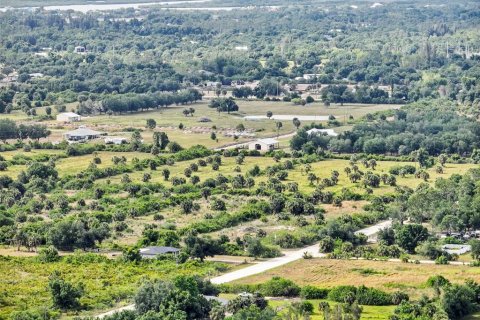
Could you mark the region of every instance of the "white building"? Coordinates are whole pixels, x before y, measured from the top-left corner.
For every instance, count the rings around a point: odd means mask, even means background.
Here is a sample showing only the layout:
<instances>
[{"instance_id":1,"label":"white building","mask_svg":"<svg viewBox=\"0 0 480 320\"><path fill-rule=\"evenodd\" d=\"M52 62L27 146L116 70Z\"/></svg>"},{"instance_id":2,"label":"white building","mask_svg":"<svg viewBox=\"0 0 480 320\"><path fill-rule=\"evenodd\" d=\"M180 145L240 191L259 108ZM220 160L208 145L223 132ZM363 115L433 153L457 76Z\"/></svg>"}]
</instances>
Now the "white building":
<instances>
[{"instance_id":1,"label":"white building","mask_svg":"<svg viewBox=\"0 0 480 320\"><path fill-rule=\"evenodd\" d=\"M104 139L105 143L105 144L109 144L120 145L128 143L128 139L124 137L108 137Z\"/></svg>"},{"instance_id":2,"label":"white building","mask_svg":"<svg viewBox=\"0 0 480 320\"><path fill-rule=\"evenodd\" d=\"M320 129L314 128L309 130L308 129L307 133L310 137L311 135L315 135L319 134L322 135L326 134L328 136L338 136L338 134L333 130L335 129Z\"/></svg>"},{"instance_id":3,"label":"white building","mask_svg":"<svg viewBox=\"0 0 480 320\"><path fill-rule=\"evenodd\" d=\"M155 258L160 255L170 254L177 255L180 251L181 250L173 247L164 247L155 246L151 247L141 248L139 251L143 259L151 259Z\"/></svg>"},{"instance_id":4,"label":"white building","mask_svg":"<svg viewBox=\"0 0 480 320\"><path fill-rule=\"evenodd\" d=\"M61 113L56 116L56 120L60 122L76 122L81 121L81 116L75 113L71 112L67 112L65 113Z\"/></svg>"},{"instance_id":5,"label":"white building","mask_svg":"<svg viewBox=\"0 0 480 320\"><path fill-rule=\"evenodd\" d=\"M444 244L446 245L442 245L442 250L450 254L457 254L459 255L464 254L471 251L471 245L451 244Z\"/></svg>"},{"instance_id":6,"label":"white building","mask_svg":"<svg viewBox=\"0 0 480 320\"><path fill-rule=\"evenodd\" d=\"M83 141L90 140L98 138L102 135L105 135L105 133L89 129L84 126L80 126L78 129L71 131L65 133L64 136L65 139L71 141Z\"/></svg>"},{"instance_id":7,"label":"white building","mask_svg":"<svg viewBox=\"0 0 480 320\"><path fill-rule=\"evenodd\" d=\"M74 53L81 54L85 54L87 51L85 47L81 46L76 46L74 49Z\"/></svg>"},{"instance_id":8,"label":"white building","mask_svg":"<svg viewBox=\"0 0 480 320\"><path fill-rule=\"evenodd\" d=\"M304 74L303 77L303 79L308 81L310 80L314 80L312 79L317 78L321 76L323 74Z\"/></svg>"},{"instance_id":9,"label":"white building","mask_svg":"<svg viewBox=\"0 0 480 320\"><path fill-rule=\"evenodd\" d=\"M267 138L265 139L259 139L255 141L248 144L248 149L251 150L255 150L265 152L272 151L279 148L279 141L275 139L271 138Z\"/></svg>"}]
</instances>

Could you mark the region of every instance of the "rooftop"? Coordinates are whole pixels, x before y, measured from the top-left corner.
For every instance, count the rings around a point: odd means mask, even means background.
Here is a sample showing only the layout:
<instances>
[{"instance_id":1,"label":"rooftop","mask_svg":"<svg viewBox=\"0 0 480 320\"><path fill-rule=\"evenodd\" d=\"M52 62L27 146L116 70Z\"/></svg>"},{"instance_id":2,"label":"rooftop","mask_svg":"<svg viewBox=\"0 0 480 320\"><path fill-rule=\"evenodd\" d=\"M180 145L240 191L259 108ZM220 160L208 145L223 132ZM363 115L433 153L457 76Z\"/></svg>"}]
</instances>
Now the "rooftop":
<instances>
[{"instance_id":1,"label":"rooftop","mask_svg":"<svg viewBox=\"0 0 480 320\"><path fill-rule=\"evenodd\" d=\"M320 133L324 133L329 136L338 136L338 134L333 130L335 129L320 129L315 128L308 130L307 133L309 135Z\"/></svg>"},{"instance_id":2,"label":"rooftop","mask_svg":"<svg viewBox=\"0 0 480 320\"><path fill-rule=\"evenodd\" d=\"M71 112L64 112L66 113L61 113L56 116L60 116L75 117L79 117L79 115L75 113Z\"/></svg>"},{"instance_id":3,"label":"rooftop","mask_svg":"<svg viewBox=\"0 0 480 320\"><path fill-rule=\"evenodd\" d=\"M83 126L82 126L77 129L72 131L66 132L65 134L69 136L92 136L101 135L104 133L90 129Z\"/></svg>"},{"instance_id":4,"label":"rooftop","mask_svg":"<svg viewBox=\"0 0 480 320\"><path fill-rule=\"evenodd\" d=\"M255 142L262 143L267 145L278 144L279 142L279 141L273 138L266 138L264 139L259 139Z\"/></svg>"},{"instance_id":5,"label":"rooftop","mask_svg":"<svg viewBox=\"0 0 480 320\"><path fill-rule=\"evenodd\" d=\"M171 253L176 253L180 251L180 249L172 247L152 246L153 247L148 247L140 249L140 253L146 255L157 255Z\"/></svg>"}]
</instances>

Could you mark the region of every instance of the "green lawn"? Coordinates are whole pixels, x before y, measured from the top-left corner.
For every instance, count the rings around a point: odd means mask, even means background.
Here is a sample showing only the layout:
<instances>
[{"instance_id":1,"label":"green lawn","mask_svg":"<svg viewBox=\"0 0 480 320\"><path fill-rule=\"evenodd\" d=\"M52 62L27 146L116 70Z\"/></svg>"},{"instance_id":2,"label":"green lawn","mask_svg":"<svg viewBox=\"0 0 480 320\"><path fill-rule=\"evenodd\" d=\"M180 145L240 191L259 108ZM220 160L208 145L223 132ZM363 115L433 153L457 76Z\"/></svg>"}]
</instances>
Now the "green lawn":
<instances>
[{"instance_id":1,"label":"green lawn","mask_svg":"<svg viewBox=\"0 0 480 320\"><path fill-rule=\"evenodd\" d=\"M362 306L363 311L361 317L362 320L387 320L393 312L396 306ZM318 307L320 302L325 301L329 303L332 308L339 303L331 301L323 300L306 300L313 304L314 308L314 312L311 316L310 320L324 320L323 313L320 312ZM269 305L275 309L280 310L280 313L285 313L291 301L285 300L269 300Z\"/></svg>"}]
</instances>

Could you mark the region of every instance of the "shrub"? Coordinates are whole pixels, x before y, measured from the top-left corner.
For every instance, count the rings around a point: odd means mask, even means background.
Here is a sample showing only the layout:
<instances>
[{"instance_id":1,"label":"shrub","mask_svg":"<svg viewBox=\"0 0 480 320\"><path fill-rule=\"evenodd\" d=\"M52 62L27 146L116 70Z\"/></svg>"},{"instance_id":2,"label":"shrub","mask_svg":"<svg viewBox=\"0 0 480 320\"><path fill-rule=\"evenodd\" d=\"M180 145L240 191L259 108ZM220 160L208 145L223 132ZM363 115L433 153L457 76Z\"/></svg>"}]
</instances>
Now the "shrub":
<instances>
[{"instance_id":1,"label":"shrub","mask_svg":"<svg viewBox=\"0 0 480 320\"><path fill-rule=\"evenodd\" d=\"M57 261L61 258L60 257L57 250L52 246L49 247L40 249L38 254L38 258L41 262L48 263Z\"/></svg>"},{"instance_id":2,"label":"shrub","mask_svg":"<svg viewBox=\"0 0 480 320\"><path fill-rule=\"evenodd\" d=\"M392 293L392 302L394 305L398 305L404 301L409 301L409 297L406 293L399 291Z\"/></svg>"},{"instance_id":3,"label":"shrub","mask_svg":"<svg viewBox=\"0 0 480 320\"><path fill-rule=\"evenodd\" d=\"M298 303L298 308L301 314L312 314L314 310L314 307L312 303L308 301L302 301Z\"/></svg>"},{"instance_id":4,"label":"shrub","mask_svg":"<svg viewBox=\"0 0 480 320\"><path fill-rule=\"evenodd\" d=\"M443 256L441 256L436 259L435 260L435 264L440 265L445 265L449 264L449 261L447 257L442 255Z\"/></svg>"},{"instance_id":5,"label":"shrub","mask_svg":"<svg viewBox=\"0 0 480 320\"><path fill-rule=\"evenodd\" d=\"M8 167L7 162L3 161L0 161L0 171L5 171L7 168Z\"/></svg>"},{"instance_id":6,"label":"shrub","mask_svg":"<svg viewBox=\"0 0 480 320\"><path fill-rule=\"evenodd\" d=\"M374 306L390 305L392 302L392 296L389 294L380 290L373 288L368 288L364 286L360 286L357 290L357 294L356 295L358 303L362 305L376 305Z\"/></svg>"},{"instance_id":7,"label":"shrub","mask_svg":"<svg viewBox=\"0 0 480 320\"><path fill-rule=\"evenodd\" d=\"M357 289L353 286L339 286L330 290L327 296L328 300L334 301L337 302L344 303L346 298L350 295L356 295L356 293Z\"/></svg>"},{"instance_id":8,"label":"shrub","mask_svg":"<svg viewBox=\"0 0 480 320\"><path fill-rule=\"evenodd\" d=\"M291 297L298 296L300 292L300 287L290 280L279 277L276 276L262 285L261 290L264 295L267 296L280 297L278 296Z\"/></svg>"},{"instance_id":9,"label":"shrub","mask_svg":"<svg viewBox=\"0 0 480 320\"><path fill-rule=\"evenodd\" d=\"M214 199L211 204L212 211L213 210L220 211L222 211L226 210L226 205L224 201L219 199Z\"/></svg>"},{"instance_id":10,"label":"shrub","mask_svg":"<svg viewBox=\"0 0 480 320\"><path fill-rule=\"evenodd\" d=\"M55 306L62 309L69 309L78 307L79 303L78 299L82 296L83 292L83 284L79 283L76 287L70 283L63 280L58 272L54 272L49 278L49 282L48 286L52 295L52 299Z\"/></svg>"},{"instance_id":11,"label":"shrub","mask_svg":"<svg viewBox=\"0 0 480 320\"><path fill-rule=\"evenodd\" d=\"M307 285L302 288L300 292L300 295L302 299L324 299L327 297L329 290L324 288L320 288L313 286Z\"/></svg>"}]
</instances>

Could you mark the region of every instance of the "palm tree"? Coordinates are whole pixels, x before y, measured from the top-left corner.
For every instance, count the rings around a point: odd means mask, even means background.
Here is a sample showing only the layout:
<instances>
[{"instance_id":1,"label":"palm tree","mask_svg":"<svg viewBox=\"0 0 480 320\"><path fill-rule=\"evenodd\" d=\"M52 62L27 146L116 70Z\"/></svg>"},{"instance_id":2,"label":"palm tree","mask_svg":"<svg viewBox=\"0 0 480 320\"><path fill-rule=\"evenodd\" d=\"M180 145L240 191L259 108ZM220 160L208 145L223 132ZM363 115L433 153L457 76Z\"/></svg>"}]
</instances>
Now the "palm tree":
<instances>
[{"instance_id":1,"label":"palm tree","mask_svg":"<svg viewBox=\"0 0 480 320\"><path fill-rule=\"evenodd\" d=\"M295 126L298 131L299 126L300 128L301 123L299 119L298 118L294 118L292 121L294 126Z\"/></svg>"},{"instance_id":2,"label":"palm tree","mask_svg":"<svg viewBox=\"0 0 480 320\"><path fill-rule=\"evenodd\" d=\"M276 122L277 133L277 137L279 136L279 132L280 130L283 126L282 122L278 121L279 122Z\"/></svg>"}]
</instances>

